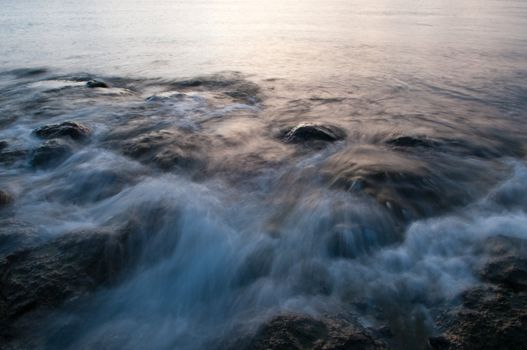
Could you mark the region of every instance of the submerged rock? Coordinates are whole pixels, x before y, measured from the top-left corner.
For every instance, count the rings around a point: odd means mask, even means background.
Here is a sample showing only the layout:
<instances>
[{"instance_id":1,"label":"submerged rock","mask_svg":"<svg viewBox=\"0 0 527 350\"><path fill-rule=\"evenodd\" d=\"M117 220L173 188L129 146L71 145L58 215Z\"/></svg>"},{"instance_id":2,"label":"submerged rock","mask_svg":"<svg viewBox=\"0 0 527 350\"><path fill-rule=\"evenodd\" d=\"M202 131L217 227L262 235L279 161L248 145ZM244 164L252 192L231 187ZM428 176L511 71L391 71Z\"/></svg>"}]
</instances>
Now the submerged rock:
<instances>
[{"instance_id":1,"label":"submerged rock","mask_svg":"<svg viewBox=\"0 0 527 350\"><path fill-rule=\"evenodd\" d=\"M8 192L4 190L0 190L0 208L2 208L9 205L14 202L14 199L12 195Z\"/></svg>"},{"instance_id":2,"label":"submerged rock","mask_svg":"<svg viewBox=\"0 0 527 350\"><path fill-rule=\"evenodd\" d=\"M109 88L109 85L103 81L94 79L92 80L87 81L86 86L89 88Z\"/></svg>"},{"instance_id":3,"label":"submerged rock","mask_svg":"<svg viewBox=\"0 0 527 350\"><path fill-rule=\"evenodd\" d=\"M193 89L213 91L219 91L232 98L248 104L253 105L261 101L262 99L260 88L257 84L246 80L239 74L233 73L235 74L223 74L201 77L173 82L171 86L177 89Z\"/></svg>"},{"instance_id":4,"label":"submerged rock","mask_svg":"<svg viewBox=\"0 0 527 350\"><path fill-rule=\"evenodd\" d=\"M430 139L426 137L404 136L400 136L389 140L385 142L391 146L400 147L417 147L428 148L433 147L438 145L438 142Z\"/></svg>"},{"instance_id":5,"label":"submerged rock","mask_svg":"<svg viewBox=\"0 0 527 350\"><path fill-rule=\"evenodd\" d=\"M289 143L302 143L318 141L332 142L344 139L346 135L345 131L333 125L324 125L308 123L302 123L285 131L281 137L284 142Z\"/></svg>"},{"instance_id":6,"label":"submerged rock","mask_svg":"<svg viewBox=\"0 0 527 350\"><path fill-rule=\"evenodd\" d=\"M68 143L61 140L48 140L41 145L33 152L32 157L30 163L32 167L41 169L53 167L58 165L72 155L73 151L72 147Z\"/></svg>"},{"instance_id":7,"label":"submerged rock","mask_svg":"<svg viewBox=\"0 0 527 350\"><path fill-rule=\"evenodd\" d=\"M20 69L16 69L9 72L10 73L14 75L19 79L24 78L31 78L40 75L47 74L48 70L44 68L24 68Z\"/></svg>"},{"instance_id":8,"label":"submerged rock","mask_svg":"<svg viewBox=\"0 0 527 350\"><path fill-rule=\"evenodd\" d=\"M141 135L130 140L124 140L120 145L123 154L147 164L153 164L163 170L168 171L176 168L187 169L199 169L205 167L205 156L201 149L208 143L206 139L202 138L195 134L182 132L177 130L158 130Z\"/></svg>"},{"instance_id":9,"label":"submerged rock","mask_svg":"<svg viewBox=\"0 0 527 350\"><path fill-rule=\"evenodd\" d=\"M26 157L28 152L26 150L16 149L10 149L9 144L7 141L0 141L0 163L7 164L11 164Z\"/></svg>"},{"instance_id":10,"label":"submerged rock","mask_svg":"<svg viewBox=\"0 0 527 350\"><path fill-rule=\"evenodd\" d=\"M82 124L75 122L69 121L57 124L46 125L38 128L33 131L33 134L40 138L45 139L50 139L57 138L68 137L74 140L83 140L89 137L91 133L91 129L87 127Z\"/></svg>"}]
</instances>

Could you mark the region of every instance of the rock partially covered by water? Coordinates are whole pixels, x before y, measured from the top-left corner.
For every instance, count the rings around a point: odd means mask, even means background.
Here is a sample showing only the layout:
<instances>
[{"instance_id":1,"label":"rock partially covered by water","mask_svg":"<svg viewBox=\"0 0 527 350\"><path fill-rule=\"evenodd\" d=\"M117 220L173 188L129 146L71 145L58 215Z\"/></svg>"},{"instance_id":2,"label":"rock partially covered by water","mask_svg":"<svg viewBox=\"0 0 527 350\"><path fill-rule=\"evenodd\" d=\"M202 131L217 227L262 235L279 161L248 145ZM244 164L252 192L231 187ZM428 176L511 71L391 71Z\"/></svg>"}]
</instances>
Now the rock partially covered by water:
<instances>
[{"instance_id":1,"label":"rock partially covered by water","mask_svg":"<svg viewBox=\"0 0 527 350\"><path fill-rule=\"evenodd\" d=\"M0 163L7 164L11 164L16 162L26 157L28 152L26 150L18 149L10 149L10 144L6 141L0 141Z\"/></svg>"},{"instance_id":2,"label":"rock partially covered by water","mask_svg":"<svg viewBox=\"0 0 527 350\"><path fill-rule=\"evenodd\" d=\"M527 340L527 240L503 236L496 236L488 239L485 243L485 251L489 259L480 272L481 278L489 284L483 286L470 289L462 294L462 305L458 308L449 312L440 319L440 324L446 331L439 341L435 338L431 343L433 349L526 349Z\"/></svg>"},{"instance_id":3,"label":"rock partially covered by water","mask_svg":"<svg viewBox=\"0 0 527 350\"><path fill-rule=\"evenodd\" d=\"M38 246L17 251L6 256L0 257L0 326L1 332L7 332L14 321L22 316L38 309L53 308L76 296L80 296L116 279L126 261L125 250L126 235L107 232L78 232L65 235Z\"/></svg>"},{"instance_id":4,"label":"rock partially covered by water","mask_svg":"<svg viewBox=\"0 0 527 350\"><path fill-rule=\"evenodd\" d=\"M362 327L344 320L323 318L324 319L317 319L309 316L289 314L275 317L265 323L259 328L254 336L248 340L241 341L228 349L267 350L267 349L280 350L287 350L360 349L364 350L383 349L387 348L384 344L378 341L366 330Z\"/></svg>"},{"instance_id":5,"label":"rock partially covered by water","mask_svg":"<svg viewBox=\"0 0 527 350\"><path fill-rule=\"evenodd\" d=\"M32 167L40 169L50 168L58 165L71 156L73 152L73 148L67 142L60 140L48 140L34 150L30 163Z\"/></svg>"},{"instance_id":6,"label":"rock partially covered by water","mask_svg":"<svg viewBox=\"0 0 527 350\"><path fill-rule=\"evenodd\" d=\"M0 208L6 207L7 206L14 202L14 199L12 195L8 192L4 190L0 190Z\"/></svg>"},{"instance_id":7,"label":"rock partially covered by water","mask_svg":"<svg viewBox=\"0 0 527 350\"><path fill-rule=\"evenodd\" d=\"M87 81L86 86L89 88L109 88L109 85L105 82L101 80L96 80L95 79Z\"/></svg>"},{"instance_id":8,"label":"rock partially covered by water","mask_svg":"<svg viewBox=\"0 0 527 350\"><path fill-rule=\"evenodd\" d=\"M346 137L345 131L333 125L325 125L309 123L301 123L299 125L289 128L282 132L281 139L287 143L304 143L320 141L325 142L332 142L341 140Z\"/></svg>"},{"instance_id":9,"label":"rock partially covered by water","mask_svg":"<svg viewBox=\"0 0 527 350\"><path fill-rule=\"evenodd\" d=\"M22 222L11 218L9 219L0 220L0 256L5 256L13 252L36 244L42 241L43 237L39 233L34 226L26 222Z\"/></svg>"},{"instance_id":10,"label":"rock partially covered by water","mask_svg":"<svg viewBox=\"0 0 527 350\"><path fill-rule=\"evenodd\" d=\"M401 136L388 140L386 143L389 145L397 147L414 147L429 148L440 145L439 143L427 137L407 136Z\"/></svg>"},{"instance_id":11,"label":"rock partially covered by water","mask_svg":"<svg viewBox=\"0 0 527 350\"><path fill-rule=\"evenodd\" d=\"M173 129L162 129L164 130L153 131L145 133L131 139L117 141L123 153L128 156L148 164L153 164L163 170L168 171L176 169L201 169L205 167L205 160L206 156L202 150L208 143L206 139L195 134Z\"/></svg>"},{"instance_id":12,"label":"rock partially covered by water","mask_svg":"<svg viewBox=\"0 0 527 350\"><path fill-rule=\"evenodd\" d=\"M88 138L91 134L91 129L82 124L75 122L69 121L57 124L46 125L38 128L33 131L34 135L40 138L45 139L61 138L68 137L74 140L84 140Z\"/></svg>"}]
</instances>

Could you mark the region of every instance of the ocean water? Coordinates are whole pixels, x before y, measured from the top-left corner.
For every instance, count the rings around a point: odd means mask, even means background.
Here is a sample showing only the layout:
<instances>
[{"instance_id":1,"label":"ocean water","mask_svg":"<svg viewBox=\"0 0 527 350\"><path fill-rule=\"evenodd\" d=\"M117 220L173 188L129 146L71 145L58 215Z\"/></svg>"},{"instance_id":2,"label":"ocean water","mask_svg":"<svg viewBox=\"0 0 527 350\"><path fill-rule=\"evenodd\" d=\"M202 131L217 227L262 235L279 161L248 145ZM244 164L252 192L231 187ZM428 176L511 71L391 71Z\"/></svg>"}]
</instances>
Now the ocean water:
<instances>
[{"instance_id":1,"label":"ocean water","mask_svg":"<svg viewBox=\"0 0 527 350\"><path fill-rule=\"evenodd\" d=\"M527 238L527 168L525 164L527 126L527 3L523 1L340 0L318 1L189 1L70 1L2 0L0 15L0 131L0 186L14 201L0 211L0 220L9 237L0 248L4 255L76 232L113 234L131 226L139 245L134 264L122 280L86 296L81 303L57 309L31 331L35 347L66 349L197 349L228 348L230 340L250 333L274 316L290 313L318 316L346 314L365 328L389 326L394 334L393 348L421 348L437 331L433 318L446 306L455 303L461 291L479 283L476 269L486 259L476 249L489 237L500 235ZM45 142L34 133L38 127L69 121L79 122L91 130L88 141L63 140L60 159L41 167L35 157ZM306 123L331 127L346 136L334 141L288 142L287 133ZM106 81L111 87L88 89L85 82L93 78ZM17 226L31 227L32 234L18 237Z\"/></svg>"}]
</instances>

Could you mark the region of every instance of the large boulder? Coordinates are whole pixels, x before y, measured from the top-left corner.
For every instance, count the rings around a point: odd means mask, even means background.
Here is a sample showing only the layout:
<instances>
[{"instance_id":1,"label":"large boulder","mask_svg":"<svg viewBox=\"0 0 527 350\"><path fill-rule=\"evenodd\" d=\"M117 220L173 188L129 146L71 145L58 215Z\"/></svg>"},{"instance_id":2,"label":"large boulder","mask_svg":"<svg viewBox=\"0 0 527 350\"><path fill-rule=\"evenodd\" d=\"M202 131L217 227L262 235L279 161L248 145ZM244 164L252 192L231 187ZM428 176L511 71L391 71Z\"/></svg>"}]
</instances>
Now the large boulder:
<instances>
[{"instance_id":1,"label":"large boulder","mask_svg":"<svg viewBox=\"0 0 527 350\"><path fill-rule=\"evenodd\" d=\"M46 125L38 128L33 131L34 135L40 138L45 139L49 139L69 137L70 139L78 141L87 139L91 133L91 129L82 124L76 122L69 121L57 124Z\"/></svg>"}]
</instances>

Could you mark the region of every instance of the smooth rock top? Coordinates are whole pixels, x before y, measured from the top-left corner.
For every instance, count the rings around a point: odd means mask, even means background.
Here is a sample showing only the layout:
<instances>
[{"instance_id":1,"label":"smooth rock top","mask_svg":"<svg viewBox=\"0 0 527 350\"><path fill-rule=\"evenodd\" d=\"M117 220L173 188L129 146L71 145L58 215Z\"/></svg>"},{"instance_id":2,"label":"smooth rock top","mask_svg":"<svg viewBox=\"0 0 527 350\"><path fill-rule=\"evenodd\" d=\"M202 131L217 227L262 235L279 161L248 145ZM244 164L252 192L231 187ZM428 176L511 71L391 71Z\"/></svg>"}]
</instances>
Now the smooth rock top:
<instances>
[{"instance_id":1,"label":"smooth rock top","mask_svg":"<svg viewBox=\"0 0 527 350\"><path fill-rule=\"evenodd\" d=\"M307 123L302 123L288 130L283 137L283 141L287 143L300 143L314 141L319 141L332 142L344 139L346 135L345 131L333 125L326 125Z\"/></svg>"},{"instance_id":2,"label":"smooth rock top","mask_svg":"<svg viewBox=\"0 0 527 350\"><path fill-rule=\"evenodd\" d=\"M103 81L99 80L89 80L86 84L87 87L90 88L109 88L109 85Z\"/></svg>"},{"instance_id":3,"label":"smooth rock top","mask_svg":"<svg viewBox=\"0 0 527 350\"><path fill-rule=\"evenodd\" d=\"M38 128L33 131L34 135L40 138L45 139L51 139L55 138L68 137L74 140L82 140L88 138L92 132L91 129L79 123L67 121L59 124L46 125Z\"/></svg>"}]
</instances>

